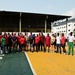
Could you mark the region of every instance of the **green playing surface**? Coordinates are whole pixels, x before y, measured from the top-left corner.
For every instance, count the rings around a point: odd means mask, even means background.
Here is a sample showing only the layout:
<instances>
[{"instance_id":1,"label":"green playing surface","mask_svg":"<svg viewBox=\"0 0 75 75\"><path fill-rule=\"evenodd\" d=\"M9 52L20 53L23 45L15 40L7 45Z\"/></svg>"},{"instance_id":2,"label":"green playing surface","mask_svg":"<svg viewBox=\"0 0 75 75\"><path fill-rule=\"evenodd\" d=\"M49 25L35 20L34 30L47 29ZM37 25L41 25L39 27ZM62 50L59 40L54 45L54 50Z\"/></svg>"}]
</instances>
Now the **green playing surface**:
<instances>
[{"instance_id":1,"label":"green playing surface","mask_svg":"<svg viewBox=\"0 0 75 75\"><path fill-rule=\"evenodd\" d=\"M30 67L25 54L23 53L11 53L13 54L8 54L4 56L2 60L0 60L0 75L33 75L33 74Z\"/></svg>"}]
</instances>

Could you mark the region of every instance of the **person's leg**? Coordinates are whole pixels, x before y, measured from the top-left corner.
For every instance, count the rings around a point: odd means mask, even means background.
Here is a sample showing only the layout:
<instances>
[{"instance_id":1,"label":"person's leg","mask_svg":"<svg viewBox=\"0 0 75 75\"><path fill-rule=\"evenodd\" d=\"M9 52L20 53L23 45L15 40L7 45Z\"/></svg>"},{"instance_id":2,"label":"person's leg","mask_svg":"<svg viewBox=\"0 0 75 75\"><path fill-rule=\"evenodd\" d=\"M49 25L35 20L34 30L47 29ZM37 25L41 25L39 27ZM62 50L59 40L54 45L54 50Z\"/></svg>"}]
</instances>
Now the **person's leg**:
<instances>
[{"instance_id":1,"label":"person's leg","mask_svg":"<svg viewBox=\"0 0 75 75\"><path fill-rule=\"evenodd\" d=\"M48 46L48 52L50 52L50 43Z\"/></svg>"},{"instance_id":2,"label":"person's leg","mask_svg":"<svg viewBox=\"0 0 75 75\"><path fill-rule=\"evenodd\" d=\"M58 49L59 49L59 45L57 44L57 54L59 50Z\"/></svg>"},{"instance_id":3,"label":"person's leg","mask_svg":"<svg viewBox=\"0 0 75 75\"><path fill-rule=\"evenodd\" d=\"M69 41L68 43L68 55L70 55L71 47L71 43Z\"/></svg>"},{"instance_id":4,"label":"person's leg","mask_svg":"<svg viewBox=\"0 0 75 75\"><path fill-rule=\"evenodd\" d=\"M72 49L72 55L74 55L74 47L73 42L71 43Z\"/></svg>"},{"instance_id":5,"label":"person's leg","mask_svg":"<svg viewBox=\"0 0 75 75\"><path fill-rule=\"evenodd\" d=\"M61 48L61 44L59 44L60 54L62 53Z\"/></svg>"},{"instance_id":6,"label":"person's leg","mask_svg":"<svg viewBox=\"0 0 75 75\"><path fill-rule=\"evenodd\" d=\"M66 53L65 44L63 46L63 52Z\"/></svg>"},{"instance_id":7,"label":"person's leg","mask_svg":"<svg viewBox=\"0 0 75 75\"><path fill-rule=\"evenodd\" d=\"M5 54L5 46L4 45L2 46L3 54Z\"/></svg>"}]
</instances>

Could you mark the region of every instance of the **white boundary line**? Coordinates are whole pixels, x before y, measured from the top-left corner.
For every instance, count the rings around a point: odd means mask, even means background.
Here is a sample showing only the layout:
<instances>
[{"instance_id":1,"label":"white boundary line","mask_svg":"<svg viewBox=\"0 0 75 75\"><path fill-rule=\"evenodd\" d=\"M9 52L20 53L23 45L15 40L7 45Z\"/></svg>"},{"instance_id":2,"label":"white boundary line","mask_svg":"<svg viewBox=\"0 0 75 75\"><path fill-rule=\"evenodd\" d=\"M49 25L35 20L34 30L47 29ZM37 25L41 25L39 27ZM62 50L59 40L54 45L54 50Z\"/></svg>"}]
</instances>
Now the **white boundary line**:
<instances>
[{"instance_id":1,"label":"white boundary line","mask_svg":"<svg viewBox=\"0 0 75 75\"><path fill-rule=\"evenodd\" d=\"M33 73L33 75L37 75L35 72L33 67L28 56L26 52L24 52L27 58L31 69Z\"/></svg>"},{"instance_id":2,"label":"white boundary line","mask_svg":"<svg viewBox=\"0 0 75 75\"><path fill-rule=\"evenodd\" d=\"M3 54L1 55L0 56L6 56Z\"/></svg>"},{"instance_id":3,"label":"white boundary line","mask_svg":"<svg viewBox=\"0 0 75 75\"><path fill-rule=\"evenodd\" d=\"M3 57L0 57L0 61L2 58Z\"/></svg>"}]
</instances>

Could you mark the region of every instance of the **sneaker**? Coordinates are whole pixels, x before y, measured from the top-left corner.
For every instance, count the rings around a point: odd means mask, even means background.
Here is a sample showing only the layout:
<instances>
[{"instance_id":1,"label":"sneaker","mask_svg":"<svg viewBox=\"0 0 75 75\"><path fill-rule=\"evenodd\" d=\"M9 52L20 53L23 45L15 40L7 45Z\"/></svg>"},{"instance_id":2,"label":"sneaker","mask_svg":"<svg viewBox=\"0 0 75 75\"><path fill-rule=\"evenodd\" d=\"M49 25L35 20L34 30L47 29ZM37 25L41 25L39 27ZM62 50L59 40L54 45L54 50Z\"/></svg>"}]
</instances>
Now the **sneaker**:
<instances>
[{"instance_id":1,"label":"sneaker","mask_svg":"<svg viewBox=\"0 0 75 75\"><path fill-rule=\"evenodd\" d=\"M66 55L66 53L63 54Z\"/></svg>"}]
</instances>

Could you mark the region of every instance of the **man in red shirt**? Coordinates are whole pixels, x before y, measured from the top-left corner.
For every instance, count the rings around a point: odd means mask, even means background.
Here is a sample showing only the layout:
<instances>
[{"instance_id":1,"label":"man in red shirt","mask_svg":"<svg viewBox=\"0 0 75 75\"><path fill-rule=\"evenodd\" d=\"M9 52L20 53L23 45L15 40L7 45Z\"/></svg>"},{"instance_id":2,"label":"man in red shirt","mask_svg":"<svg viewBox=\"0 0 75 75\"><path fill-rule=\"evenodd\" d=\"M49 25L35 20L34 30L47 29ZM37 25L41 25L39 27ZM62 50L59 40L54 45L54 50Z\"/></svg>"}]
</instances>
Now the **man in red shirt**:
<instances>
[{"instance_id":1,"label":"man in red shirt","mask_svg":"<svg viewBox=\"0 0 75 75\"><path fill-rule=\"evenodd\" d=\"M48 53L50 50L50 46L51 36L50 38L49 34L47 34L45 42L46 44L46 48L48 48Z\"/></svg>"},{"instance_id":2,"label":"man in red shirt","mask_svg":"<svg viewBox=\"0 0 75 75\"><path fill-rule=\"evenodd\" d=\"M17 40L17 45L18 43L17 50L20 51L21 51L20 41L21 37L21 33L18 33Z\"/></svg>"},{"instance_id":3,"label":"man in red shirt","mask_svg":"<svg viewBox=\"0 0 75 75\"><path fill-rule=\"evenodd\" d=\"M44 37L43 33L41 33L40 43L41 49L41 51L43 51L42 46L44 49L44 53L45 51L45 35Z\"/></svg>"},{"instance_id":4,"label":"man in red shirt","mask_svg":"<svg viewBox=\"0 0 75 75\"><path fill-rule=\"evenodd\" d=\"M63 49L63 52L66 53L65 45L66 43L66 36L65 38L64 33L62 33L61 41L61 45Z\"/></svg>"},{"instance_id":5,"label":"man in red shirt","mask_svg":"<svg viewBox=\"0 0 75 75\"><path fill-rule=\"evenodd\" d=\"M22 52L26 51L25 50L26 39L25 38L23 35L23 33L20 39L20 43Z\"/></svg>"},{"instance_id":6,"label":"man in red shirt","mask_svg":"<svg viewBox=\"0 0 75 75\"><path fill-rule=\"evenodd\" d=\"M35 42L36 50L38 53L38 46L39 40L38 33L36 37L35 38Z\"/></svg>"},{"instance_id":7,"label":"man in red shirt","mask_svg":"<svg viewBox=\"0 0 75 75\"><path fill-rule=\"evenodd\" d=\"M40 34L39 32L38 39L38 49L40 52L40 50L41 38Z\"/></svg>"}]
</instances>

